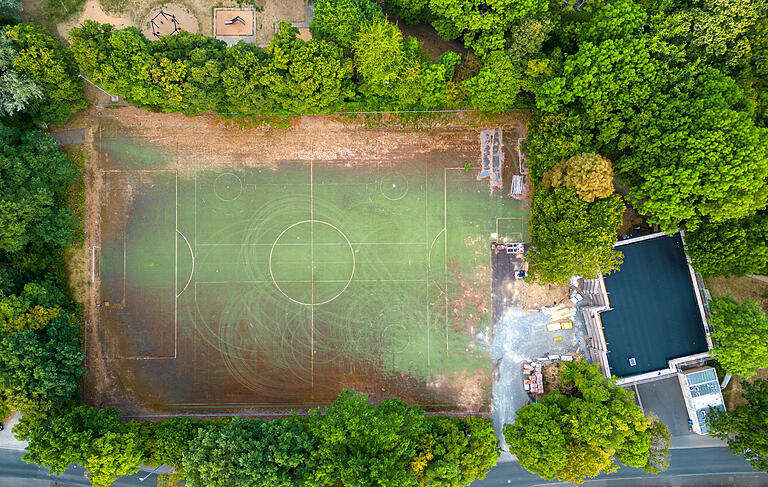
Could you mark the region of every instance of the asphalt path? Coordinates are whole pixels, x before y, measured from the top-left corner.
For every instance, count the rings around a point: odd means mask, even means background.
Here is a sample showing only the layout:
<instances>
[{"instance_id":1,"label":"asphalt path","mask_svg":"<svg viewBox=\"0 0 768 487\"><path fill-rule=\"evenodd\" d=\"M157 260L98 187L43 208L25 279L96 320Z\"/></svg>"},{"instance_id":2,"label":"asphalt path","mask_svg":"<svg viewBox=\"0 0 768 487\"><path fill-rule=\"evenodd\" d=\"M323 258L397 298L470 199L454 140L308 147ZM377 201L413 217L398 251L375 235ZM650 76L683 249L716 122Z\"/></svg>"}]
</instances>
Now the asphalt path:
<instances>
[{"instance_id":1,"label":"asphalt path","mask_svg":"<svg viewBox=\"0 0 768 487\"><path fill-rule=\"evenodd\" d=\"M669 470L659 475L647 474L640 469L625 467L610 475L601 475L594 479L585 481L584 487L601 487L640 486L644 487L689 486L699 486L703 487L726 486L752 487L768 486L768 473L755 472L742 456L733 455L727 448L715 447L711 448L681 448L670 450L671 457ZM564 486L569 484L545 480L526 471L516 461L500 463L489 472L485 479L473 483L470 487L517 487Z\"/></svg>"},{"instance_id":2,"label":"asphalt path","mask_svg":"<svg viewBox=\"0 0 768 487\"><path fill-rule=\"evenodd\" d=\"M84 476L84 470L80 467L71 467L63 474L59 476L49 476L46 469L25 462L21 459L25 452L16 450L0 449L0 487L62 487L91 486L90 482ZM112 485L117 487L140 486L149 486L156 487L157 483L155 474L147 478L145 482L140 482L139 477L146 476L148 471L131 476L122 477Z\"/></svg>"}]
</instances>

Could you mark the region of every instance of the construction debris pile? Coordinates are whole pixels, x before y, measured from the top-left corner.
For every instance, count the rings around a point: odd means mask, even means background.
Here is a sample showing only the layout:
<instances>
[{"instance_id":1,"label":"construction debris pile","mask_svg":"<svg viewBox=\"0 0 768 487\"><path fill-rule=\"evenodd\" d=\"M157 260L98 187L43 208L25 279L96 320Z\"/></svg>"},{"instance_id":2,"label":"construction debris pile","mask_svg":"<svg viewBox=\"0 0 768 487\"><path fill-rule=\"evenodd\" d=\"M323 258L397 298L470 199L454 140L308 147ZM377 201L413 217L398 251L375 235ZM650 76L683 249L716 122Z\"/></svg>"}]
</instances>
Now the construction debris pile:
<instances>
[{"instance_id":1,"label":"construction debris pile","mask_svg":"<svg viewBox=\"0 0 768 487\"><path fill-rule=\"evenodd\" d=\"M548 380L552 380L553 374L556 375L559 369L558 364L581 359L583 355L577 354L565 354L561 355L551 354L544 357L540 357L534 360L523 362L523 385L526 392L535 400L540 399L545 393L544 376L547 374ZM555 366L555 371L550 368Z\"/></svg>"},{"instance_id":2,"label":"construction debris pile","mask_svg":"<svg viewBox=\"0 0 768 487\"><path fill-rule=\"evenodd\" d=\"M553 308L545 308L541 310L550 315L550 319L546 326L547 331L553 331L571 329L573 328L574 318L576 314L576 308L561 305Z\"/></svg>"}]
</instances>

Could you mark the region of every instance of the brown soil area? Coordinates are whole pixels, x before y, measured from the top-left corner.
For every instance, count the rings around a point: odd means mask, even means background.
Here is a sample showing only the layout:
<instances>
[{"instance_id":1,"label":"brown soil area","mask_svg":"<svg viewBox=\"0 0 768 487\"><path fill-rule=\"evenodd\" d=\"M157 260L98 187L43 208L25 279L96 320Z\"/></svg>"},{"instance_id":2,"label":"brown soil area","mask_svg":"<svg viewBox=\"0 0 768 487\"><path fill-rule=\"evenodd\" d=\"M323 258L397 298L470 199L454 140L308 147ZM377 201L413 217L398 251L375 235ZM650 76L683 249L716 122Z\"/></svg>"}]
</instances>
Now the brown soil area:
<instances>
[{"instance_id":1,"label":"brown soil area","mask_svg":"<svg viewBox=\"0 0 768 487\"><path fill-rule=\"evenodd\" d=\"M87 20L92 20L101 23L106 23L114 25L118 29L138 25L130 17L123 15L111 15L105 12L98 0L88 0L85 4L83 9L77 16L57 25L57 31L62 38L66 38L70 29L80 25Z\"/></svg>"},{"instance_id":2,"label":"brown soil area","mask_svg":"<svg viewBox=\"0 0 768 487\"><path fill-rule=\"evenodd\" d=\"M718 298L726 296L730 296L740 303L746 300L756 301L768 314L768 283L746 276L742 277L719 277L706 279L706 285L713 297Z\"/></svg>"},{"instance_id":3,"label":"brown soil area","mask_svg":"<svg viewBox=\"0 0 768 487\"><path fill-rule=\"evenodd\" d=\"M192 33L199 33L199 24L198 20L192 12L184 5L173 3L167 3L153 9L146 15L140 25L142 32L147 39L153 40L157 38L153 32L153 27L159 36L172 35L174 27ZM166 17L170 15L174 16L177 23L177 27ZM152 19L155 19L155 28L151 23ZM161 16L161 11L165 14Z\"/></svg>"},{"instance_id":4,"label":"brown soil area","mask_svg":"<svg viewBox=\"0 0 768 487\"><path fill-rule=\"evenodd\" d=\"M564 365L564 362L556 362L554 363L542 365L542 374L543 378L545 395L550 392L558 389L559 383L559 374Z\"/></svg>"},{"instance_id":5,"label":"brown soil area","mask_svg":"<svg viewBox=\"0 0 768 487\"><path fill-rule=\"evenodd\" d=\"M551 284L542 285L531 281L528 286L524 309L538 309L544 306L552 306L555 304L561 304L572 305L568 295L568 286L559 286Z\"/></svg>"},{"instance_id":6,"label":"brown soil area","mask_svg":"<svg viewBox=\"0 0 768 487\"><path fill-rule=\"evenodd\" d=\"M644 230L650 232L650 226L646 223L645 218L634 209L630 202L625 200L625 210L622 216L622 222L618 232L619 236L625 236L631 233ZM635 230L639 228L641 230Z\"/></svg>"}]
</instances>

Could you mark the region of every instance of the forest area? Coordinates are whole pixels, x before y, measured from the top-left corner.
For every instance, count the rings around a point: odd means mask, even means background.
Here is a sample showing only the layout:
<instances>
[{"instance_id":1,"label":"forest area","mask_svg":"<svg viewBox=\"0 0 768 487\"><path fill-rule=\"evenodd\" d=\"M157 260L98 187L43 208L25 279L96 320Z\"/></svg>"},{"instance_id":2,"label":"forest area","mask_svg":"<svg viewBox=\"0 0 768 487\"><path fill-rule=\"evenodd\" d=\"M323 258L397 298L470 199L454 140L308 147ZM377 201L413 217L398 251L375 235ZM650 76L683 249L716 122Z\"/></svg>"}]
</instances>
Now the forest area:
<instances>
[{"instance_id":1,"label":"forest area","mask_svg":"<svg viewBox=\"0 0 768 487\"><path fill-rule=\"evenodd\" d=\"M593 0L557 3L539 0L315 0L311 41L299 39L295 28L283 23L267 49L243 42L230 47L214 38L185 32L150 41L137 29L86 22L62 41L40 26L21 23L19 0L0 0L0 420L13 410L24 413L15 435L29 443L27 460L60 472L73 462L86 468L94 485L104 487L143 464L172 466L177 472L162 480L172 486L185 478L189 486L462 486L484 476L500 455L489 419L432 416L395 398L375 406L363 396L345 390L334 404L302 416L273 420L234 418L203 421L181 417L157 422L121 421L119 411L83 406L77 389L83 368L83 311L68 284L65 249L82 241L82 157L61 152L47 131L86 107L80 73L134 105L151 111L203 115L225 113L245 124L289 125L291 117L363 111L477 110L481 114L523 110L530 114L527 140L531 178L531 278L543 283L564 283L573 275L607 274L621 267L622 254L614 248L624 211L629 204L649 223L670 234L684 229L691 264L703 277L768 275L768 4L758 0ZM538 404L525 407L504 433L523 466L544 478L578 482L616 468L617 461L651 471L663 471L670 437L664 426L643 415L625 392L586 364L577 363L561 372L559 387ZM725 372L747 379L768 366L768 319L756 303L724 297L712 302L714 351ZM768 382L759 379L745 386L744 403L732 414L712 414L711 428L757 468L768 470ZM413 37L405 36L387 13L404 23L430 26L443 38L464 43L467 53L447 52L433 60Z\"/></svg>"}]
</instances>

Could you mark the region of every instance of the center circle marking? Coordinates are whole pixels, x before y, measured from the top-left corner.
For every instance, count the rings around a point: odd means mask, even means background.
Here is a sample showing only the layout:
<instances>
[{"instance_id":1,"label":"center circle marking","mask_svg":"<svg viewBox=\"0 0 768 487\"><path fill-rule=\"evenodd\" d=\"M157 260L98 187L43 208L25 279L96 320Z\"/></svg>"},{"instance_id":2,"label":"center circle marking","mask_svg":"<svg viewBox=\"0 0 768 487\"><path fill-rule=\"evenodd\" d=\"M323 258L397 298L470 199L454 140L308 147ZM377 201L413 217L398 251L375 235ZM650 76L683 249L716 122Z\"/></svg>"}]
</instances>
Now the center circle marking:
<instances>
[{"instance_id":1,"label":"center circle marking","mask_svg":"<svg viewBox=\"0 0 768 487\"><path fill-rule=\"evenodd\" d=\"M399 171L397 172L392 172L385 175L380 179L379 185L380 193L387 199L391 201L398 201L405 197L408 191L409 187L407 178Z\"/></svg>"},{"instance_id":2,"label":"center circle marking","mask_svg":"<svg viewBox=\"0 0 768 487\"><path fill-rule=\"evenodd\" d=\"M277 237L272 245L269 255L269 270L271 279L277 290L285 297L291 301L298 304L308 306L317 306L329 303L337 298L347 290L354 276L356 265L355 254L353 246L347 236L337 227L327 222L320 220L304 220L295 223L285 228ZM329 227L337 232L343 239L346 243L350 251L352 267L349 277L342 289L336 294L330 298L322 301L314 302L308 302L297 299L291 296L282 289L275 278L273 268L273 257L274 251L280 240L288 231L300 225L313 223Z\"/></svg>"},{"instance_id":3,"label":"center circle marking","mask_svg":"<svg viewBox=\"0 0 768 487\"><path fill-rule=\"evenodd\" d=\"M227 172L217 176L214 182L214 194L221 200L227 202L233 201L240 197L243 191L243 186L241 178L235 174Z\"/></svg>"}]
</instances>

